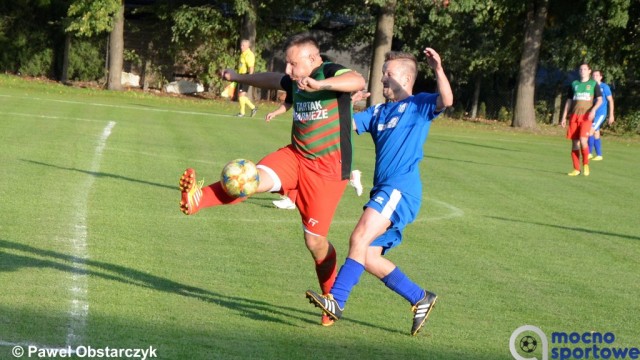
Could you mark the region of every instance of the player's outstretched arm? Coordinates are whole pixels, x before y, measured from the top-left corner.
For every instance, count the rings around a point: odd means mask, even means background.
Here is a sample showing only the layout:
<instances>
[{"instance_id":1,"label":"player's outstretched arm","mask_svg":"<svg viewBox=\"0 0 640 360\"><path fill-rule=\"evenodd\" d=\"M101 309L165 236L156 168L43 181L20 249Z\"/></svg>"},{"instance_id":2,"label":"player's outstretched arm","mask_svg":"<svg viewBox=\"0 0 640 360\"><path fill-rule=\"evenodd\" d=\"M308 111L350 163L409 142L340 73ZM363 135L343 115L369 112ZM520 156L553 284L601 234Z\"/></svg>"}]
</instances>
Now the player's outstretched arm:
<instances>
[{"instance_id":1,"label":"player's outstretched arm","mask_svg":"<svg viewBox=\"0 0 640 360\"><path fill-rule=\"evenodd\" d=\"M424 51L429 65L434 71L437 83L438 91L440 95L437 100L437 111L441 111L453 105L453 94L450 85L443 68L441 59L438 53L434 49L426 47Z\"/></svg>"},{"instance_id":2,"label":"player's outstretched arm","mask_svg":"<svg viewBox=\"0 0 640 360\"><path fill-rule=\"evenodd\" d=\"M227 69L222 71L221 76L224 80L237 82L260 88L271 89L279 89L283 90L279 83L284 75L283 73L270 72L266 72L251 74L239 74L233 70Z\"/></svg>"},{"instance_id":3,"label":"player's outstretched arm","mask_svg":"<svg viewBox=\"0 0 640 360\"><path fill-rule=\"evenodd\" d=\"M310 92L322 90L327 90L339 92L349 92L349 93L365 89L366 81L362 75L355 71L351 70L323 80L316 80L310 77L303 78L297 81L298 88L305 91Z\"/></svg>"}]
</instances>

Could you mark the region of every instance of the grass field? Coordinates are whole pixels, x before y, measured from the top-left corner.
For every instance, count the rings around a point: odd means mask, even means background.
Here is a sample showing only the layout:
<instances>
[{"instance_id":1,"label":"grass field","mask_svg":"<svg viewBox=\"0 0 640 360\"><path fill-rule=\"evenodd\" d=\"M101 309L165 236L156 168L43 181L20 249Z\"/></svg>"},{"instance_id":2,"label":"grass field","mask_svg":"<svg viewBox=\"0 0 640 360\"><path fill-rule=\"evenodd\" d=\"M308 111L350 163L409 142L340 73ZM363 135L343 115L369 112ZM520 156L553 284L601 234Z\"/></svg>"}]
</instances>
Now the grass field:
<instances>
[{"instance_id":1,"label":"grass field","mask_svg":"<svg viewBox=\"0 0 640 360\"><path fill-rule=\"evenodd\" d=\"M425 189L422 213L406 230L404 243L388 255L414 280L439 294L439 302L424 330L416 337L410 337L411 306L370 275L365 275L352 294L342 320L329 329L319 325L319 313L304 297L304 290L317 288L312 262L304 245L297 212L272 208L273 194L258 195L239 205L208 209L188 218L179 211L177 181L183 169L192 165L207 184L216 180L225 161L239 157L258 159L288 142L290 122L284 114L267 125L260 119L276 105L262 103L257 118L233 118L238 104L183 98L156 97L136 92L108 92L32 82L0 75L0 314L0 359L12 359L15 346L48 350L80 345L93 348L155 348L160 359L510 359L510 335L525 323L541 328L549 339L552 332L611 332L616 341L600 347L640 347L640 143L635 139L604 137L605 161L592 164L592 176L570 178L569 142L557 128L531 134L501 126L438 119L432 128L421 168ZM348 247L348 237L365 203L349 187L342 200L330 234L342 263ZM355 136L355 163L363 172L366 195L373 172L373 146L368 136ZM548 344L552 347L587 348L593 344ZM541 356L541 345L531 354L521 356Z\"/></svg>"}]
</instances>

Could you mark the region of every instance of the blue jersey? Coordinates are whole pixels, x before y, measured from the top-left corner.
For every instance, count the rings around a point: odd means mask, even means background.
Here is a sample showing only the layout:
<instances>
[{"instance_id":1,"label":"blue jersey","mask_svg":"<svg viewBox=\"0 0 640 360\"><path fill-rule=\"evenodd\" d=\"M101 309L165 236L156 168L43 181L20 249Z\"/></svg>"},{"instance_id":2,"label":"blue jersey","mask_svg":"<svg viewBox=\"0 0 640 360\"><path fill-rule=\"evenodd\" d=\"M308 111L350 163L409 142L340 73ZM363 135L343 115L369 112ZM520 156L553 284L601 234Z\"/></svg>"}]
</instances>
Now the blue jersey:
<instances>
[{"instance_id":1,"label":"blue jersey","mask_svg":"<svg viewBox=\"0 0 640 360\"><path fill-rule=\"evenodd\" d=\"M440 114L436 110L436 100L440 94L419 93L401 101L375 105L353 116L358 134L370 132L375 145L376 157L373 192L378 187L389 185L405 194L421 200L422 194L422 186L419 171L419 164L423 157L423 146L426 140L432 120Z\"/></svg>"},{"instance_id":2,"label":"blue jersey","mask_svg":"<svg viewBox=\"0 0 640 360\"><path fill-rule=\"evenodd\" d=\"M595 117L597 118L600 116L604 116L604 118L606 118L608 114L608 96L612 96L612 94L609 86L603 82L602 81L599 85L602 95L602 102L600 106L596 111Z\"/></svg>"}]
</instances>

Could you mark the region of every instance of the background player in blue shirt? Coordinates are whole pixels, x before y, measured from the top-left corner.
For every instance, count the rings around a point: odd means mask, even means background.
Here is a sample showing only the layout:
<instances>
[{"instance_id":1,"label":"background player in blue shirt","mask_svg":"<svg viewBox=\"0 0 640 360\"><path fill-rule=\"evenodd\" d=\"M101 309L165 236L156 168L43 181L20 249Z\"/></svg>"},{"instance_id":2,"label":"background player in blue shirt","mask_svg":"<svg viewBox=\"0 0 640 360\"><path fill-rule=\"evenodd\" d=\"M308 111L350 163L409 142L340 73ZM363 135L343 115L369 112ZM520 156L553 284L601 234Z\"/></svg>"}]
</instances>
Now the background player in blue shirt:
<instances>
[{"instance_id":1,"label":"background player in blue shirt","mask_svg":"<svg viewBox=\"0 0 640 360\"><path fill-rule=\"evenodd\" d=\"M411 334L415 336L423 326L438 297L414 283L394 264L382 256L390 249L400 244L404 227L416 218L421 205L422 191L419 170L419 164L423 157L423 145L426 140L432 120L453 103L453 94L448 80L444 72L439 54L431 48L426 48L424 52L430 67L434 70L437 82L438 93L421 93L413 95L412 90L417 74L417 62L413 54L398 52L387 52L382 71L383 94L388 103L373 106L353 116L358 135L369 131L375 144L376 157L373 189L370 193L370 200L365 204L363 213L351 235L348 257L339 272L330 294L324 296L310 290L306 294L308 299L335 320L339 319L351 291L365 270L380 279L386 286L406 299L412 306L414 314Z\"/></svg>"},{"instance_id":2,"label":"background player in blue shirt","mask_svg":"<svg viewBox=\"0 0 640 360\"><path fill-rule=\"evenodd\" d=\"M600 87L602 95L602 103L600 107L598 107L592 126L591 134L588 140L590 155L589 153L589 158L595 161L599 161L603 159L602 153L601 142L600 129L608 115L608 124L611 125L615 121L614 114L614 104L611 89L606 83L602 82L602 72L599 70L594 70L591 77L597 82Z\"/></svg>"}]
</instances>

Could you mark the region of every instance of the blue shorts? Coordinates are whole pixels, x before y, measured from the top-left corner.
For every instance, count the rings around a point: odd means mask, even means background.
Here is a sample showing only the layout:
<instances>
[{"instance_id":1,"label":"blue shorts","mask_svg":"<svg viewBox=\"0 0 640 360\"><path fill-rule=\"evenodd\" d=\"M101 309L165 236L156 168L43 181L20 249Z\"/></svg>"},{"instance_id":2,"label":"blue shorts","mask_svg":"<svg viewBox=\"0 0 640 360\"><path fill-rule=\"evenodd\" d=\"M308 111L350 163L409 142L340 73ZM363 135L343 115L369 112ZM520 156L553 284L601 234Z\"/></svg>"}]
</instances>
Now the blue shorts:
<instances>
[{"instance_id":1,"label":"blue shorts","mask_svg":"<svg viewBox=\"0 0 640 360\"><path fill-rule=\"evenodd\" d=\"M373 241L370 246L379 246L383 248L382 253L384 255L389 250L399 245L402 240L402 232L407 225L415 220L419 211L421 204L421 199L403 194L398 190L390 186L380 186L373 189L369 200L364 207L373 209L391 221L391 225L386 232Z\"/></svg>"},{"instance_id":2,"label":"blue shorts","mask_svg":"<svg viewBox=\"0 0 640 360\"><path fill-rule=\"evenodd\" d=\"M600 129L606 118L606 116L604 115L597 115L594 120L592 124L592 129L596 131L600 130Z\"/></svg>"}]
</instances>

